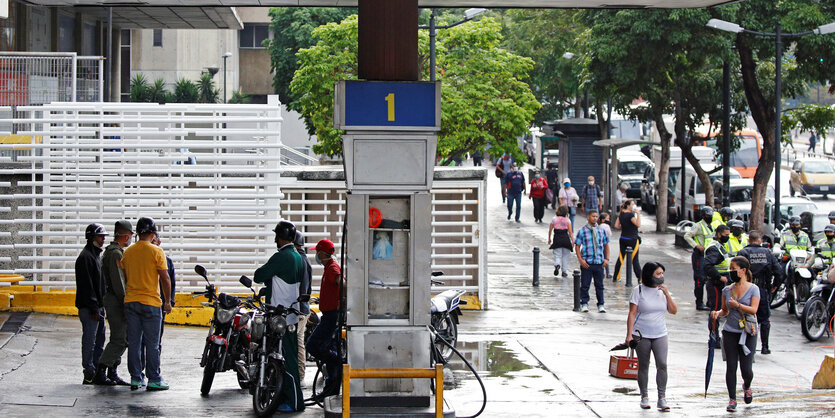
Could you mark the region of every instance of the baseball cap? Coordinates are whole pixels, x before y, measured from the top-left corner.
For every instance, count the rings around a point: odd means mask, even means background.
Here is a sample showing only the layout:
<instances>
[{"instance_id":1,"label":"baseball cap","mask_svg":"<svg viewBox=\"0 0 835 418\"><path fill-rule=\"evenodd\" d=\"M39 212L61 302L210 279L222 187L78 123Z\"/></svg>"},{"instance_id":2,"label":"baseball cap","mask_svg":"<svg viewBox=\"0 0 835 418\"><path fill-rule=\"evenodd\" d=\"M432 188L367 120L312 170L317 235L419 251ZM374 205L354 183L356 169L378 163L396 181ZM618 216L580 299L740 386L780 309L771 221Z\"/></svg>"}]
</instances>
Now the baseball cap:
<instances>
[{"instance_id":1,"label":"baseball cap","mask_svg":"<svg viewBox=\"0 0 835 418\"><path fill-rule=\"evenodd\" d=\"M327 239L321 239L317 244L312 250L321 251L325 252L329 254L334 254L335 250L334 244L331 240Z\"/></svg>"},{"instance_id":2,"label":"baseball cap","mask_svg":"<svg viewBox=\"0 0 835 418\"><path fill-rule=\"evenodd\" d=\"M116 222L115 226L115 230L124 230L129 232L132 233L134 232L132 228L132 226L130 222L126 220L120 220Z\"/></svg>"}]
</instances>

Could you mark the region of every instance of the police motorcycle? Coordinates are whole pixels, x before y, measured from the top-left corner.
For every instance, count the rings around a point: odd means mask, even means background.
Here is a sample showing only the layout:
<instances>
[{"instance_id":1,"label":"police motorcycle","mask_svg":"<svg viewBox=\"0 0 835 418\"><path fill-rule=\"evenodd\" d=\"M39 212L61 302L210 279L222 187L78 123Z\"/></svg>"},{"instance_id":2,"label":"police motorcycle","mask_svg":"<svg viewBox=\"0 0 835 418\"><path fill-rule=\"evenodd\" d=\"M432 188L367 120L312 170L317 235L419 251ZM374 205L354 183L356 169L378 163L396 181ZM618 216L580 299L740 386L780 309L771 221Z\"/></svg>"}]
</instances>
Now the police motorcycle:
<instances>
[{"instance_id":1,"label":"police motorcycle","mask_svg":"<svg viewBox=\"0 0 835 418\"><path fill-rule=\"evenodd\" d=\"M810 291L814 276L825 268L820 257L814 257L814 252L800 249L790 249L787 253L777 244L774 251L775 256L782 255L778 259L785 263L785 273L786 281L779 286L772 294L771 308L775 309L785 303L790 313L794 313L797 319L801 319L803 308L810 295Z\"/></svg>"},{"instance_id":2,"label":"police motorcycle","mask_svg":"<svg viewBox=\"0 0 835 418\"><path fill-rule=\"evenodd\" d=\"M453 356L453 351L450 346L455 347L457 342L457 326L459 322L459 318L462 314L460 306L468 303L460 298L467 292L460 289L449 289L433 297L430 302L431 325L435 333L435 337L433 343L435 347L434 351L435 355L440 357L435 361L446 363ZM443 285L443 282L435 279L431 279L432 285ZM435 277L442 276L444 272L433 272L431 276ZM448 344L445 344L440 340L443 339Z\"/></svg>"},{"instance_id":3,"label":"police motorcycle","mask_svg":"<svg viewBox=\"0 0 835 418\"><path fill-rule=\"evenodd\" d=\"M276 411L280 403L279 399L283 386L286 373L286 363L282 353L282 339L286 333L295 331L296 324L287 324L287 316L292 315L303 315L298 309L292 307L276 306L271 305L262 300L267 288L261 288L257 296L259 303L255 308L253 315L251 329L252 342L251 353L254 361L249 365L248 374L253 377L248 389L253 397L253 407L258 417L272 416ZM252 290L252 280L243 276L240 283ZM301 295L294 304L309 301L310 295Z\"/></svg>"},{"instance_id":4,"label":"police motorcycle","mask_svg":"<svg viewBox=\"0 0 835 418\"><path fill-rule=\"evenodd\" d=\"M216 373L235 369L237 375L238 385L245 390L249 384L249 375L247 371L247 365L250 360L249 350L250 342L250 312L246 307L253 308L252 298L240 298L223 293L217 294L214 285L208 282L206 269L201 265L196 265L194 271L207 281L206 291L192 293L194 297L203 296L207 298L209 302L200 302L203 306L212 307L214 311L200 363L203 370L203 377L200 391L203 396L208 395Z\"/></svg>"},{"instance_id":5,"label":"police motorcycle","mask_svg":"<svg viewBox=\"0 0 835 418\"><path fill-rule=\"evenodd\" d=\"M827 333L829 324L831 324L835 313L835 284L828 279L828 274L820 274L817 278L815 285L811 290L811 296L806 303L803 310L801 320L801 326L803 334L810 341L817 341ZM829 258L819 254L818 256L827 259L831 262Z\"/></svg>"}]
</instances>

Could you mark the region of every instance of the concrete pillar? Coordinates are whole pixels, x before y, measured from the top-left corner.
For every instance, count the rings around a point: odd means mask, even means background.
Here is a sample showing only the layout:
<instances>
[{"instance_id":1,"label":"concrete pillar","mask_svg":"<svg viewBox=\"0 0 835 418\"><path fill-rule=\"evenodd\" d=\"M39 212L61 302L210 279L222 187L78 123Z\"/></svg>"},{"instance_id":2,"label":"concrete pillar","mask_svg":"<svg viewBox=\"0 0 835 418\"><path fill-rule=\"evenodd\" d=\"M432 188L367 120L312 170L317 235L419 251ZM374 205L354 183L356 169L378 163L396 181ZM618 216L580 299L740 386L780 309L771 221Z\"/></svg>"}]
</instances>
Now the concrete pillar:
<instances>
[{"instance_id":1,"label":"concrete pillar","mask_svg":"<svg viewBox=\"0 0 835 418\"><path fill-rule=\"evenodd\" d=\"M118 27L113 27L112 30L111 61L109 77L110 88L109 91L109 97L105 97L105 101L118 102L122 101L121 100L121 31Z\"/></svg>"},{"instance_id":2,"label":"concrete pillar","mask_svg":"<svg viewBox=\"0 0 835 418\"><path fill-rule=\"evenodd\" d=\"M358 5L359 16L358 39L358 78L366 80L401 81L418 81L418 0L359 0Z\"/></svg>"}]
</instances>

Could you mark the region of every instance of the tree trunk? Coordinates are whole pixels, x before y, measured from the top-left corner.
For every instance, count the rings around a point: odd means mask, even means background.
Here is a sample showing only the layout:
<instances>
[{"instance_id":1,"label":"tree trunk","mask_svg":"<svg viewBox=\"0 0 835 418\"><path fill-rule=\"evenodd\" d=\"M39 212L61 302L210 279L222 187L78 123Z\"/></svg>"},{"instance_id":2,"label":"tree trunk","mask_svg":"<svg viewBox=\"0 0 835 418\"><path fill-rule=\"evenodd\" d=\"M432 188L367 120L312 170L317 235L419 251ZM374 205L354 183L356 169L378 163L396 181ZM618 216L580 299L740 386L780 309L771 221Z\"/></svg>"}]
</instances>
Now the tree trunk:
<instances>
[{"instance_id":1,"label":"tree trunk","mask_svg":"<svg viewBox=\"0 0 835 418\"><path fill-rule=\"evenodd\" d=\"M656 232L665 232L667 226L669 209L668 206L669 199L668 194L670 148L670 140L672 136L667 130L663 120L663 115L659 113L653 117L659 133L661 144L661 158L660 165L658 169L657 196L656 219L657 219L656 228Z\"/></svg>"},{"instance_id":2,"label":"tree trunk","mask_svg":"<svg viewBox=\"0 0 835 418\"><path fill-rule=\"evenodd\" d=\"M767 189L776 161L776 143L777 139L775 133L775 109L772 103L768 103L764 98L756 77L756 64L752 51L739 34L735 42L740 59L743 84L746 97L751 114L763 138L762 153L754 177L754 187L752 193L752 201L751 214L749 220L749 230L758 230L763 232L763 225L765 217L765 202Z\"/></svg>"},{"instance_id":3,"label":"tree trunk","mask_svg":"<svg viewBox=\"0 0 835 418\"><path fill-rule=\"evenodd\" d=\"M578 95L576 98L574 105L574 117L577 118L581 118L582 116L583 100L582 96Z\"/></svg>"},{"instance_id":4,"label":"tree trunk","mask_svg":"<svg viewBox=\"0 0 835 418\"><path fill-rule=\"evenodd\" d=\"M598 126L600 130L600 135L601 139L609 139L609 119L605 117L605 113L603 110L603 103L599 100L595 100L595 108L597 115L597 120Z\"/></svg>"}]
</instances>

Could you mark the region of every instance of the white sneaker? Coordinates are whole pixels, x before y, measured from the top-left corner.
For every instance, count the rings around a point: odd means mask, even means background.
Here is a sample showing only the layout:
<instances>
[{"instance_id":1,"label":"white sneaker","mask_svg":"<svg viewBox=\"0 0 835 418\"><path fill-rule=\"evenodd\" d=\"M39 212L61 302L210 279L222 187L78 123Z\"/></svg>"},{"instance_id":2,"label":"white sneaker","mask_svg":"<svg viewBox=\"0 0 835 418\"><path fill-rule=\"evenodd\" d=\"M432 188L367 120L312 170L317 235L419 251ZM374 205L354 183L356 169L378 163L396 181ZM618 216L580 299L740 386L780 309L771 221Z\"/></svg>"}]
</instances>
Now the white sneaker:
<instances>
[{"instance_id":1,"label":"white sneaker","mask_svg":"<svg viewBox=\"0 0 835 418\"><path fill-rule=\"evenodd\" d=\"M606 313L606 311L604 305L598 305L598 312L601 313Z\"/></svg>"},{"instance_id":2,"label":"white sneaker","mask_svg":"<svg viewBox=\"0 0 835 418\"><path fill-rule=\"evenodd\" d=\"M581 304L581 312L589 312L588 304Z\"/></svg>"}]
</instances>

